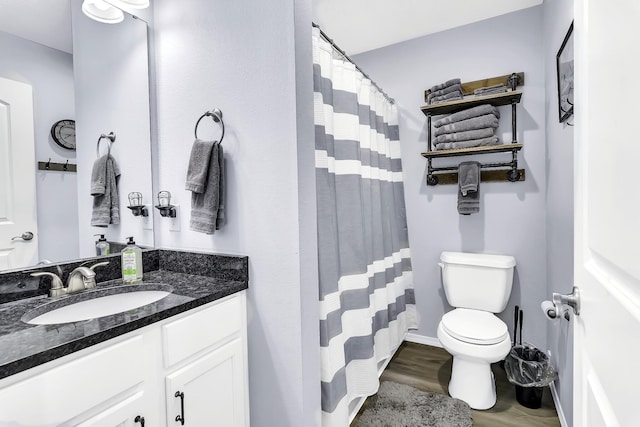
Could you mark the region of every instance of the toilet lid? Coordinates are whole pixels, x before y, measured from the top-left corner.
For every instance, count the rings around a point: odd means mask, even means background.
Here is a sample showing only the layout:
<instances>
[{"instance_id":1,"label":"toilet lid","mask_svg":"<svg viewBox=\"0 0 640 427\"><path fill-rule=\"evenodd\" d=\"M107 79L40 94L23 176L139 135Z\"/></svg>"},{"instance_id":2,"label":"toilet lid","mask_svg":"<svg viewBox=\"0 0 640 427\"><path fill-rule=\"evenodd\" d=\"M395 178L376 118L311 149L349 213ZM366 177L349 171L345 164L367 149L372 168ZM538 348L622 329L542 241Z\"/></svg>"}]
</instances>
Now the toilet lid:
<instances>
[{"instance_id":1,"label":"toilet lid","mask_svg":"<svg viewBox=\"0 0 640 427\"><path fill-rule=\"evenodd\" d=\"M469 309L459 308L445 314L442 319L441 323L445 332L457 339L469 343L487 345L499 343L509 337L508 330L506 324L496 317L493 313Z\"/></svg>"}]
</instances>

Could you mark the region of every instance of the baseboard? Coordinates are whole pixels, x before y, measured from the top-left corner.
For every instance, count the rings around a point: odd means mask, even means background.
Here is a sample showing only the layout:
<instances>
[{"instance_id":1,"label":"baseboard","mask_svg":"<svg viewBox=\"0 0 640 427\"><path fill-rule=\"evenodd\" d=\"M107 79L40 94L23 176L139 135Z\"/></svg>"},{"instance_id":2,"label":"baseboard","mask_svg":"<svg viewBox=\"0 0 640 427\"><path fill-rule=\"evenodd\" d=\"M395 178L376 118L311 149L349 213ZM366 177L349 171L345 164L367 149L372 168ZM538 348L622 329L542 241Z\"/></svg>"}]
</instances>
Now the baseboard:
<instances>
[{"instance_id":1,"label":"baseboard","mask_svg":"<svg viewBox=\"0 0 640 427\"><path fill-rule=\"evenodd\" d=\"M412 333L408 333L405 337L405 341L436 347L442 348L442 344L440 342L437 338L429 337Z\"/></svg>"},{"instance_id":2,"label":"baseboard","mask_svg":"<svg viewBox=\"0 0 640 427\"><path fill-rule=\"evenodd\" d=\"M549 386L553 399L561 426L562 427L569 427L560 401L559 395L555 386L555 382L552 382Z\"/></svg>"}]
</instances>

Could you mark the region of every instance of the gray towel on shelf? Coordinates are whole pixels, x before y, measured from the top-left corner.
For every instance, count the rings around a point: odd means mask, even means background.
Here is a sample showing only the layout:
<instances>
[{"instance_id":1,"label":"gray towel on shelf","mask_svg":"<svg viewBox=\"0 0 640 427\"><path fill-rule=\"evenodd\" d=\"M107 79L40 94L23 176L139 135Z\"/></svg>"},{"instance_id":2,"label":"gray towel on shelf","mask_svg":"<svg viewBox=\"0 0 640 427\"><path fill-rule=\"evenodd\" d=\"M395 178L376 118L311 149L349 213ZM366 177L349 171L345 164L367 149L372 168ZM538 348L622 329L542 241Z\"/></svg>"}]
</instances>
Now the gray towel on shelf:
<instances>
[{"instance_id":1,"label":"gray towel on shelf","mask_svg":"<svg viewBox=\"0 0 640 427\"><path fill-rule=\"evenodd\" d=\"M463 99L462 93L458 91L454 92L452 92L445 95L433 98L431 100L428 104L436 104L446 102Z\"/></svg>"},{"instance_id":2,"label":"gray towel on shelf","mask_svg":"<svg viewBox=\"0 0 640 427\"><path fill-rule=\"evenodd\" d=\"M507 91L506 85L502 84L498 84L496 85L479 88L474 90L474 95L479 96L492 94L499 93L503 93Z\"/></svg>"},{"instance_id":3,"label":"gray towel on shelf","mask_svg":"<svg viewBox=\"0 0 640 427\"><path fill-rule=\"evenodd\" d=\"M459 78L455 78L447 81L441 84L435 85L430 88L430 92L435 92L446 88L447 87L457 84L461 84L461 80Z\"/></svg>"},{"instance_id":4,"label":"gray towel on shelf","mask_svg":"<svg viewBox=\"0 0 640 427\"><path fill-rule=\"evenodd\" d=\"M472 162L463 162L459 164L458 171L458 204L457 208L460 215L467 215L479 212L480 174L480 163L471 161Z\"/></svg>"},{"instance_id":5,"label":"gray towel on shelf","mask_svg":"<svg viewBox=\"0 0 640 427\"><path fill-rule=\"evenodd\" d=\"M436 150L440 150L459 149L476 147L485 146L500 145L500 139L494 136L494 137L479 139L470 140L448 143L444 143L436 144L435 147Z\"/></svg>"},{"instance_id":6,"label":"gray towel on shelf","mask_svg":"<svg viewBox=\"0 0 640 427\"><path fill-rule=\"evenodd\" d=\"M493 128L497 128L499 124L498 118L492 114L487 114L485 115L445 125L435 129L434 136L439 136L444 134L474 130L492 127Z\"/></svg>"},{"instance_id":7,"label":"gray towel on shelf","mask_svg":"<svg viewBox=\"0 0 640 427\"><path fill-rule=\"evenodd\" d=\"M209 169L210 159L214 142L215 141L204 141L196 138L192 146L188 168L185 189L197 193L203 193L205 189L207 181L207 174Z\"/></svg>"},{"instance_id":8,"label":"gray towel on shelf","mask_svg":"<svg viewBox=\"0 0 640 427\"><path fill-rule=\"evenodd\" d=\"M500 118L499 110L495 107L489 104L485 104L474 107L460 111L437 120L433 124L435 128L440 127L449 124L488 114L494 114L498 118Z\"/></svg>"},{"instance_id":9,"label":"gray towel on shelf","mask_svg":"<svg viewBox=\"0 0 640 427\"><path fill-rule=\"evenodd\" d=\"M434 92L430 92L427 97L427 102L429 102L434 98L438 97L443 96L449 93L456 92L462 93L461 85L459 84L455 84Z\"/></svg>"},{"instance_id":10,"label":"gray towel on shelf","mask_svg":"<svg viewBox=\"0 0 640 427\"><path fill-rule=\"evenodd\" d=\"M434 144L449 143L470 140L488 138L494 136L495 129L491 127L488 128L480 129L440 135L435 138L434 140Z\"/></svg>"},{"instance_id":11,"label":"gray towel on shelf","mask_svg":"<svg viewBox=\"0 0 640 427\"><path fill-rule=\"evenodd\" d=\"M203 193L192 192L191 209L190 229L207 234L213 234L216 228L216 224L220 205L220 186L221 182L220 155L220 144L217 142L213 142L208 168L206 184Z\"/></svg>"},{"instance_id":12,"label":"gray towel on shelf","mask_svg":"<svg viewBox=\"0 0 640 427\"><path fill-rule=\"evenodd\" d=\"M104 155L96 160L93 165L90 189L93 200L91 222L91 226L106 227L110 224L119 224L119 212L118 179L120 175L120 171L116 161L111 155Z\"/></svg>"}]
</instances>

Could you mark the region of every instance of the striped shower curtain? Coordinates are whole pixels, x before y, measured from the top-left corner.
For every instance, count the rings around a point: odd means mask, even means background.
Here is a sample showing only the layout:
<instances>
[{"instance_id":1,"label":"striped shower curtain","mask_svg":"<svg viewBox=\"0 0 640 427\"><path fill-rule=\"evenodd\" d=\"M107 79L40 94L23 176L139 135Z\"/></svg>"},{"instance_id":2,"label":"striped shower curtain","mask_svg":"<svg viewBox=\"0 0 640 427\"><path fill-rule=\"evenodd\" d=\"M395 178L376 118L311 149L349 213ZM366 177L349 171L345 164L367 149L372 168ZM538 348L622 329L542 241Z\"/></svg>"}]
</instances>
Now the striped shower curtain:
<instances>
[{"instance_id":1,"label":"striped shower curtain","mask_svg":"<svg viewBox=\"0 0 640 427\"><path fill-rule=\"evenodd\" d=\"M335 58L332 46L322 38L318 29L313 28L314 82L314 109L319 257L322 421L324 427L346 427L359 398L377 393L379 371L402 341L409 328L417 327L405 209L396 106L388 101L350 62Z\"/></svg>"}]
</instances>

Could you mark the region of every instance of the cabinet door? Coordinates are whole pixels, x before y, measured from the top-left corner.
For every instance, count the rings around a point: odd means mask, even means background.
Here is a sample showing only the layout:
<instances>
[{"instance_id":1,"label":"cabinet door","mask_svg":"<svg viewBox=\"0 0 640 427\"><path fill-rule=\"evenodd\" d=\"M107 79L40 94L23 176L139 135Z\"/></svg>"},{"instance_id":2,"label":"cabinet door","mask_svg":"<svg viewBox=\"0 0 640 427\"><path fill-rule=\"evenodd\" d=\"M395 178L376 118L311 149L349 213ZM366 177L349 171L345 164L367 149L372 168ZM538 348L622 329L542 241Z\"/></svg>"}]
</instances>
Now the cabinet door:
<instances>
[{"instance_id":1,"label":"cabinet door","mask_svg":"<svg viewBox=\"0 0 640 427\"><path fill-rule=\"evenodd\" d=\"M61 427L67 426L80 427L148 427L155 423L150 422L153 416L145 400L146 397L144 391L140 391L126 399L110 405L106 405L107 407L84 421L80 422L71 421L62 425Z\"/></svg>"},{"instance_id":2,"label":"cabinet door","mask_svg":"<svg viewBox=\"0 0 640 427\"><path fill-rule=\"evenodd\" d=\"M229 427L246 425L245 414L245 385L242 340L238 338L209 353L170 375L166 379L166 390L168 426L179 426L183 425L195 427L212 426L220 426ZM184 419L184 423L175 420L179 416ZM175 395L183 392L183 397Z\"/></svg>"}]
</instances>

